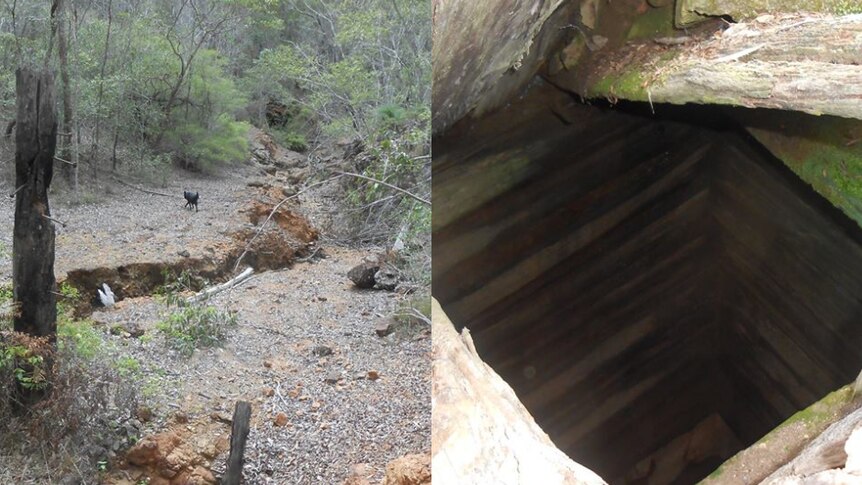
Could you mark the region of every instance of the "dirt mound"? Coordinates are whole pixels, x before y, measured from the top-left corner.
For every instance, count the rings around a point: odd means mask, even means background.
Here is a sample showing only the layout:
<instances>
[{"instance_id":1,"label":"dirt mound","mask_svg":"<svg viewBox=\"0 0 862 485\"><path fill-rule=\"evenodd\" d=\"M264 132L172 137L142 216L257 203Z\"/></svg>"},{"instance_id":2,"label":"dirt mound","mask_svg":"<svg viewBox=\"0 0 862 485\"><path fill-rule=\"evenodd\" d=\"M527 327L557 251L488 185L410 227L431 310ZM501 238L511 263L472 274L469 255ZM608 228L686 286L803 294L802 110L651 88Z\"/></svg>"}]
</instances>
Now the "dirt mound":
<instances>
[{"instance_id":1,"label":"dirt mound","mask_svg":"<svg viewBox=\"0 0 862 485\"><path fill-rule=\"evenodd\" d=\"M232 268L238 258L242 257L241 266L250 266L256 270L285 268L290 266L297 257L303 255L307 252L307 244L298 242L283 231L272 227L267 227L255 238L257 231L253 229L248 229L238 232L234 236L240 244L233 252L229 258ZM245 247L246 241L251 241L247 248Z\"/></svg>"},{"instance_id":2,"label":"dirt mound","mask_svg":"<svg viewBox=\"0 0 862 485\"><path fill-rule=\"evenodd\" d=\"M127 475L135 479L138 484L148 479L145 483L169 485L205 485L218 483L210 469L213 459L218 455L227 451L229 440L225 427L202 420L196 424L202 429L192 435L184 426L175 426L170 430L143 438L126 453L126 462L124 466L128 468Z\"/></svg>"},{"instance_id":3,"label":"dirt mound","mask_svg":"<svg viewBox=\"0 0 862 485\"><path fill-rule=\"evenodd\" d=\"M308 243L317 239L319 234L317 230L311 226L308 220L283 205L272 215L271 220L275 222L280 228L292 236L298 241L304 243ZM273 210L276 204L259 201L253 201L249 207L243 210L248 214L250 222L257 226L265 220Z\"/></svg>"}]
</instances>

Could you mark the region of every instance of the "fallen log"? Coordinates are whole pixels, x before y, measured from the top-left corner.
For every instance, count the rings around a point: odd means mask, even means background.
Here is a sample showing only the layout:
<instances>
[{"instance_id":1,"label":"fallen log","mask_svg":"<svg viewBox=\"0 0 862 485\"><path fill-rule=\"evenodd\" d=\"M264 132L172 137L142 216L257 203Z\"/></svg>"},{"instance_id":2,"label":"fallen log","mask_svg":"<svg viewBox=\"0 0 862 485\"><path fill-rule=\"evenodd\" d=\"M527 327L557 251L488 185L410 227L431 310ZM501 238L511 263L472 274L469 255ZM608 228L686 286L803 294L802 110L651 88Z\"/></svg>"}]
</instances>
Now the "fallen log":
<instances>
[{"instance_id":1,"label":"fallen log","mask_svg":"<svg viewBox=\"0 0 862 485\"><path fill-rule=\"evenodd\" d=\"M432 299L433 366L432 371L432 467L435 483L482 484L492 483L506 485L542 483L592 485L605 484L604 480L588 469L576 463L555 447L546 433L540 428L509 386L478 356L469 333L466 329L459 335L437 301Z\"/></svg>"},{"instance_id":2,"label":"fallen log","mask_svg":"<svg viewBox=\"0 0 862 485\"><path fill-rule=\"evenodd\" d=\"M816 115L827 114L856 119L862 119L862 59L862 14L837 17L827 15L801 14L781 16L767 16L745 23L740 23L699 41L672 47L654 44L637 44L622 48L616 52L594 58L590 65L562 71L549 79L556 85L590 98L601 97L658 103L685 104L716 104L800 111ZM587 80L581 79L582 73L589 73Z\"/></svg>"},{"instance_id":3,"label":"fallen log","mask_svg":"<svg viewBox=\"0 0 862 485\"><path fill-rule=\"evenodd\" d=\"M253 271L252 267L247 267L244 271L235 277L228 281L219 285L204 290L186 299L186 303L191 304L196 303L208 299L212 296L225 290L232 288L243 281L247 279L252 275Z\"/></svg>"},{"instance_id":4,"label":"fallen log","mask_svg":"<svg viewBox=\"0 0 862 485\"><path fill-rule=\"evenodd\" d=\"M250 403L243 401L236 402L231 431L230 450L226 472L221 482L221 485L239 485L242 477L243 456L250 425L251 409Z\"/></svg>"}]
</instances>

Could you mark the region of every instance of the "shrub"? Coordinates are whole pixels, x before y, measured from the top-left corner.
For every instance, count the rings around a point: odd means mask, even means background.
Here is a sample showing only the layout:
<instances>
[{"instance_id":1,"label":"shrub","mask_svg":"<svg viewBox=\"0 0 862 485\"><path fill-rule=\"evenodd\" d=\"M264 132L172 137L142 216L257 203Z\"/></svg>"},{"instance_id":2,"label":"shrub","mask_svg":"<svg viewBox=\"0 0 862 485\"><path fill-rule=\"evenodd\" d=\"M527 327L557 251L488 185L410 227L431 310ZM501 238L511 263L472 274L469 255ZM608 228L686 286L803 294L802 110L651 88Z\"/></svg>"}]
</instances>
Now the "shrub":
<instances>
[{"instance_id":1,"label":"shrub","mask_svg":"<svg viewBox=\"0 0 862 485\"><path fill-rule=\"evenodd\" d=\"M305 152L308 148L308 144L305 136L299 132L276 130L273 133L278 143L293 151L300 152Z\"/></svg>"},{"instance_id":2,"label":"shrub","mask_svg":"<svg viewBox=\"0 0 862 485\"><path fill-rule=\"evenodd\" d=\"M247 132L250 127L248 123L231 120L228 115L222 114L208 128L192 122L181 124L169 132L167 136L170 145L182 167L188 169L206 172L211 172L220 166L243 161L247 158Z\"/></svg>"},{"instance_id":3,"label":"shrub","mask_svg":"<svg viewBox=\"0 0 862 485\"><path fill-rule=\"evenodd\" d=\"M219 311L216 307L193 304L178 308L162 320L157 323L157 329L166 336L168 344L176 350L185 355L191 355L196 348L218 346L223 342L227 335L228 329L236 325L237 321L236 315Z\"/></svg>"}]
</instances>

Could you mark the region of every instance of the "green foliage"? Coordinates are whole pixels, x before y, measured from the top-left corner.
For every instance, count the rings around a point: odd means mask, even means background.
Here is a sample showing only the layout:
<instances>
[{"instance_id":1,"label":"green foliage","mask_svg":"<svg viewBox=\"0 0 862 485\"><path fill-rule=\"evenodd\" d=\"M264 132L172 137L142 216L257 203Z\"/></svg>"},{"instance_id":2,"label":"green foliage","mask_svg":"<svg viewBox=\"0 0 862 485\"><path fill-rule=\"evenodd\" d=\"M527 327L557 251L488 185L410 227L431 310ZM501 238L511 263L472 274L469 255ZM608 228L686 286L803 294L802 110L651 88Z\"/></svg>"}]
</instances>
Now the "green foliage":
<instances>
[{"instance_id":1,"label":"green foliage","mask_svg":"<svg viewBox=\"0 0 862 485\"><path fill-rule=\"evenodd\" d=\"M827 9L839 15L848 15L862 13L862 4L859 3L858 0L837 0L836 3L831 6L831 8L827 7Z\"/></svg>"},{"instance_id":2,"label":"green foliage","mask_svg":"<svg viewBox=\"0 0 862 485\"><path fill-rule=\"evenodd\" d=\"M129 356L122 356L117 359L116 364L117 370L122 377L126 377L139 374L141 370L141 366L139 361L133 357Z\"/></svg>"},{"instance_id":3,"label":"green foliage","mask_svg":"<svg viewBox=\"0 0 862 485\"><path fill-rule=\"evenodd\" d=\"M170 346L185 355L191 355L196 348L217 346L226 338L228 329L237 325L237 319L235 315L222 312L211 306L194 305L187 306L178 308L157 323L157 329L165 335Z\"/></svg>"},{"instance_id":4,"label":"green foliage","mask_svg":"<svg viewBox=\"0 0 862 485\"><path fill-rule=\"evenodd\" d=\"M62 349L66 349L74 353L81 358L88 361L94 359L104 348L104 339L101 333L94 328L91 320L74 320L70 318L59 318L57 328L58 346Z\"/></svg>"},{"instance_id":5,"label":"green foliage","mask_svg":"<svg viewBox=\"0 0 862 485\"><path fill-rule=\"evenodd\" d=\"M32 350L25 346L21 345L6 345L0 342L0 370L11 371L18 384L23 388L29 390L42 390L48 387L47 371L43 356L34 354Z\"/></svg>"},{"instance_id":6,"label":"green foliage","mask_svg":"<svg viewBox=\"0 0 862 485\"><path fill-rule=\"evenodd\" d=\"M60 297L57 304L58 310L58 320L71 320L75 305L79 303L81 299L80 290L64 281L59 288Z\"/></svg>"},{"instance_id":7,"label":"green foliage","mask_svg":"<svg viewBox=\"0 0 862 485\"><path fill-rule=\"evenodd\" d=\"M212 172L217 168L232 163L237 163L247 158L247 134L249 127L248 123L232 121L225 115L220 115L208 129L195 123L186 123L177 127L168 135L168 139L174 150L175 155L183 167L206 172Z\"/></svg>"},{"instance_id":8,"label":"green foliage","mask_svg":"<svg viewBox=\"0 0 862 485\"><path fill-rule=\"evenodd\" d=\"M65 282L59 288L57 327L58 347L73 353L85 361L91 361L104 350L104 339L101 333L95 329L92 321L87 319L79 320L74 318L74 309L83 297L77 288Z\"/></svg>"},{"instance_id":9,"label":"green foliage","mask_svg":"<svg viewBox=\"0 0 862 485\"><path fill-rule=\"evenodd\" d=\"M162 271L162 276L164 283L154 291L154 294L166 307L181 306L184 301L182 294L184 292L193 291L199 286L197 281L193 277L189 271L184 270L177 274L166 266Z\"/></svg>"},{"instance_id":10,"label":"green foliage","mask_svg":"<svg viewBox=\"0 0 862 485\"><path fill-rule=\"evenodd\" d=\"M11 283L8 283L0 285L0 306L7 304L12 302L13 298L13 289Z\"/></svg>"},{"instance_id":11,"label":"green foliage","mask_svg":"<svg viewBox=\"0 0 862 485\"><path fill-rule=\"evenodd\" d=\"M273 130L273 136L279 144L293 151L300 152L305 152L308 148L308 143L304 134L294 132L290 132L279 130Z\"/></svg>"},{"instance_id":12,"label":"green foliage","mask_svg":"<svg viewBox=\"0 0 862 485\"><path fill-rule=\"evenodd\" d=\"M407 121L408 113L406 109L396 104L386 104L377 108L376 113L376 119L380 128L384 129L396 129L401 126Z\"/></svg>"},{"instance_id":13,"label":"green foliage","mask_svg":"<svg viewBox=\"0 0 862 485\"><path fill-rule=\"evenodd\" d=\"M158 331L165 336L169 345L176 350L185 355L191 355L196 348L217 346L226 338L228 329L237 325L237 318L235 314L222 312L214 307L200 304L187 304L181 293L193 289L197 282L186 270L175 276L167 267L163 273L166 282L156 293L170 311L156 326Z\"/></svg>"}]
</instances>

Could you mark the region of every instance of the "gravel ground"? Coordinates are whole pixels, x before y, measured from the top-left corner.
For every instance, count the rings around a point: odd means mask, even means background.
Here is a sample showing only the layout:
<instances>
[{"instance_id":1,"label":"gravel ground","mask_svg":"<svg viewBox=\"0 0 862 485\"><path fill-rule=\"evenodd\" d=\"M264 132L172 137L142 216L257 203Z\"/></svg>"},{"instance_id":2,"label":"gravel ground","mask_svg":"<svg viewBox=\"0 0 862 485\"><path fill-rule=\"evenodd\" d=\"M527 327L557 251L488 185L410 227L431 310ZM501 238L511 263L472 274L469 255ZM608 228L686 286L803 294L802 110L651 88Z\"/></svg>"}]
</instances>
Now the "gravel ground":
<instances>
[{"instance_id":1,"label":"gravel ground","mask_svg":"<svg viewBox=\"0 0 862 485\"><path fill-rule=\"evenodd\" d=\"M430 329L378 338L373 329L376 321L394 313L404 297L395 293L354 289L345 274L370 251L325 246L309 261L297 263L290 268L260 273L233 290L219 294L210 302L222 311L236 311L240 324L231 330L223 348L199 350L190 358L169 350L154 328L166 307L148 297L125 300L113 308L92 314L119 355L135 357L142 365L137 384L155 413L155 419L142 426L144 436L170 429L180 429L197 450L225 443L230 426L214 418L230 416L237 399L253 402L252 426L246 454L245 483L252 484L342 483L350 474L352 465L363 464L373 472L372 483L381 480L386 463L399 456L430 451ZM59 278L72 269L117 266L132 262L175 261L184 249L193 257L217 256L231 240L229 235L250 225L240 209L257 195L244 181L258 171L248 168L225 177L197 177L176 173L170 187L152 189L177 194L175 199L150 195L113 184L102 188L106 197L96 205L73 206L54 204L52 215L68 224L58 230L56 272ZM0 252L0 281L11 281L12 200L4 197L0 207L0 240L6 248ZM115 324L139 326L149 338L140 339L111 335L106 331ZM182 187L201 191L200 213L182 209ZM21 469L14 453L1 452L0 469ZM136 477L132 470L109 474L104 483L131 483L117 477ZM225 453L218 455L211 467L217 476L224 470ZM287 424L277 427L274 421L279 412L286 414ZM319 201L308 199L302 203L315 207Z\"/></svg>"}]
</instances>

